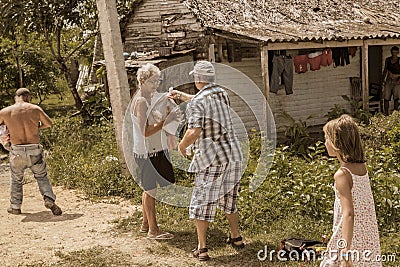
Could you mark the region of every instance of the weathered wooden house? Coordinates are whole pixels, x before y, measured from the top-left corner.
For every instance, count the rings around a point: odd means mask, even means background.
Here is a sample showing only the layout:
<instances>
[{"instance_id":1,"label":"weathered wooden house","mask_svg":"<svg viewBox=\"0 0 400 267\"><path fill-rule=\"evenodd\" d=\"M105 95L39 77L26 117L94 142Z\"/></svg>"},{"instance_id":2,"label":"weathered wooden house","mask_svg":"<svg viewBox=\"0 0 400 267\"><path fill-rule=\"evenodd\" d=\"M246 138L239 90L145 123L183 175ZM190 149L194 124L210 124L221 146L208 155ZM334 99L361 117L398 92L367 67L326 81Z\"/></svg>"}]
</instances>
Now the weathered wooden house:
<instances>
[{"instance_id":1,"label":"weathered wooden house","mask_svg":"<svg viewBox=\"0 0 400 267\"><path fill-rule=\"evenodd\" d=\"M122 30L125 52L134 52L157 51L158 58L171 57L179 51L190 51L190 57L185 59L205 59L229 65L249 76L258 86L270 105L278 127L285 122L277 115L285 111L294 118L303 120L311 115L309 125L320 125L326 122L326 114L336 104L348 108L350 104L340 96L345 95L362 100L364 109L375 107L369 96L377 98L384 61L390 54L391 45L400 45L400 3L395 1L374 0L366 1L359 0L347 1L317 0L304 1L286 0L185 0L142 0L136 2L135 7ZM241 84L242 80L228 73L219 73L217 79L224 84L241 87L240 95L253 94L247 89L248 83ZM273 61L273 57L282 58L291 62L293 69L287 68L291 77L283 77L282 72ZM329 53L329 60L323 63L318 60L318 64L311 60L304 64L300 63L293 64L298 60L320 56L322 52ZM287 88L287 83L293 83L293 93L287 93L283 88ZM253 117L249 115L245 124L251 127L251 121ZM276 89L281 89L277 92L270 93Z\"/></svg>"}]
</instances>

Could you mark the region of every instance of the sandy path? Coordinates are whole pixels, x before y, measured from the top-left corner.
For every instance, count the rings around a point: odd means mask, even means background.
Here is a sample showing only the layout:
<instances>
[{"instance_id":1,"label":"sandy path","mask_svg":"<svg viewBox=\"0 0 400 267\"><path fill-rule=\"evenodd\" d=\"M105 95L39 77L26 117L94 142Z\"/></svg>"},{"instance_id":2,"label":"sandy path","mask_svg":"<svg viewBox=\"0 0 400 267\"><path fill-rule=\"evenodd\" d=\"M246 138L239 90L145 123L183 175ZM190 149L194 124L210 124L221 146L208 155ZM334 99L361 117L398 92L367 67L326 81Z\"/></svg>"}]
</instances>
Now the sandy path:
<instances>
[{"instance_id":1,"label":"sandy path","mask_svg":"<svg viewBox=\"0 0 400 267\"><path fill-rule=\"evenodd\" d=\"M86 200L83 195L73 190L66 190L61 187L54 187L58 205L63 209L63 216L53 216L50 211L45 208L35 180L29 173L24 189L24 201L21 215L9 215L6 210L9 204L9 171L8 164L2 163L0 167L0 266L23 266L39 262L48 265L59 265L60 258L55 255L58 250L64 253L85 249L89 249L99 245L106 248L129 255L129 266L167 266L176 266L178 262L182 262L181 266L195 265L186 262L187 256L180 260L172 255L160 259L151 254L150 248L160 245L154 241L148 240L143 236L129 234L117 234L113 229L113 220L127 217L137 208L125 200L114 201L104 200L98 204Z\"/></svg>"}]
</instances>

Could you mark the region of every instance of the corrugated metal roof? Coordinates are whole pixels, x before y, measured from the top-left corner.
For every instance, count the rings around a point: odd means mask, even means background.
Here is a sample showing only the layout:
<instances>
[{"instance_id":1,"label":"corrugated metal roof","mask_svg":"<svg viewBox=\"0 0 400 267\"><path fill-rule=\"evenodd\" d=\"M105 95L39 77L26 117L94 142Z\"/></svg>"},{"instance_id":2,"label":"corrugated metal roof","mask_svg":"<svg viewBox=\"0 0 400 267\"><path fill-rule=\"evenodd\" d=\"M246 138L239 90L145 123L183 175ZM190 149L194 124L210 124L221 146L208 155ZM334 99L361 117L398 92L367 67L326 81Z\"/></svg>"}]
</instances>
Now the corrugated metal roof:
<instances>
[{"instance_id":1,"label":"corrugated metal roof","mask_svg":"<svg viewBox=\"0 0 400 267\"><path fill-rule=\"evenodd\" d=\"M289 42L323 40L345 40L375 38L400 38L400 1L370 0L355 0L351 1L335 0L231 0L184 0L185 5L198 17L203 26L246 36L263 41L272 42Z\"/></svg>"}]
</instances>

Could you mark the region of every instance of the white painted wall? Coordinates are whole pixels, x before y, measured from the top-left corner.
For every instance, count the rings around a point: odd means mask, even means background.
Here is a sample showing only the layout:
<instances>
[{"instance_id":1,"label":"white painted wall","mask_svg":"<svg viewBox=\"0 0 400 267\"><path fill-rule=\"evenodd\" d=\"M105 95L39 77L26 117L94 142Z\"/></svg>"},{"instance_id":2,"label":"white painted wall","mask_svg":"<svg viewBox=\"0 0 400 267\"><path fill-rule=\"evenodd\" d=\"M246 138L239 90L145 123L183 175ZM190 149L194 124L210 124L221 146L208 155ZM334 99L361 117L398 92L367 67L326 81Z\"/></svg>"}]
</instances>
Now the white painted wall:
<instances>
[{"instance_id":1,"label":"white painted wall","mask_svg":"<svg viewBox=\"0 0 400 267\"><path fill-rule=\"evenodd\" d=\"M350 77L360 77L360 50L358 50L354 58L350 57L350 64L345 66L341 66L334 68L333 65L325 67L321 66L321 70L311 71L309 70L305 73L298 74L294 72L293 81L293 89L294 93L291 95L286 95L283 87L277 94L269 93L270 100L269 101L275 116L278 126L285 122L277 115L283 110L297 120L305 120L308 116L312 115L313 117L307 121L309 125L323 125L327 120L325 116L334 105L338 104L349 110L349 104L340 96L345 95L350 96ZM290 51L295 55L297 51Z\"/></svg>"},{"instance_id":2,"label":"white painted wall","mask_svg":"<svg viewBox=\"0 0 400 267\"><path fill-rule=\"evenodd\" d=\"M314 116L308 122L309 126L325 124L327 120L325 116L334 105L338 104L348 109L350 108L347 101L343 100L342 95L350 95L350 77L360 77L360 50L358 50L355 57L350 59L350 64L346 66L334 68L333 66L323 67L317 71L310 71L300 74L294 73L294 86L293 88L294 94L287 96L283 87L277 94L269 93L270 98L268 102L273 112L276 124L278 129L286 123L279 115L283 110L297 120L304 120L310 115ZM262 89L261 61L258 57L251 59L243 59L242 62L226 63L231 66L242 72L248 76ZM241 96L246 95L251 99L252 95L251 91L247 90L246 82L234 77L225 74L217 75L218 82L222 79L228 80L226 82L241 87ZM243 116L246 126L251 126L254 118L248 114L248 111L241 109L242 102L232 99L232 106L239 110L238 114ZM290 51L295 55L298 51ZM256 110L261 107L254 107Z\"/></svg>"},{"instance_id":3,"label":"white painted wall","mask_svg":"<svg viewBox=\"0 0 400 267\"><path fill-rule=\"evenodd\" d=\"M261 123L265 122L265 118L263 112L264 108L262 102L263 97L261 92L262 84L260 59L243 59L242 62L237 62L226 64L224 64L230 67L220 67L224 65L216 64L216 82L221 85L230 90L226 90L230 93L230 100L232 109L236 112L237 116L233 116L233 123L238 126L234 128L238 131L238 135L242 138L246 135L246 129L248 130L254 128L259 129L256 117L257 115ZM242 121L245 127L238 127ZM247 74L251 79L245 78ZM238 71L243 72L241 74L236 71Z\"/></svg>"}]
</instances>

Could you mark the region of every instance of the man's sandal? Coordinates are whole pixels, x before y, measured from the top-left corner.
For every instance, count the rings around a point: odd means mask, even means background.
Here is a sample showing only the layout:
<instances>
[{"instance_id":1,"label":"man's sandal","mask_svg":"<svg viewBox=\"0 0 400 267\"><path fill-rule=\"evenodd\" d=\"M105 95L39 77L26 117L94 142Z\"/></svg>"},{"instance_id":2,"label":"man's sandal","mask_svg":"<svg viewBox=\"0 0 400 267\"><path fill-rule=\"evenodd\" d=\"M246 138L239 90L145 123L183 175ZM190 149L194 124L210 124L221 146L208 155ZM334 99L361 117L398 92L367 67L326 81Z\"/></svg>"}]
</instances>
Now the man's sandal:
<instances>
[{"instance_id":1,"label":"man's sandal","mask_svg":"<svg viewBox=\"0 0 400 267\"><path fill-rule=\"evenodd\" d=\"M235 249L242 249L246 246L245 245L242 241L242 243L238 245L234 243L239 242L243 240L241 236L240 236L236 238L228 237L227 241L226 239L226 244L230 244Z\"/></svg>"},{"instance_id":2,"label":"man's sandal","mask_svg":"<svg viewBox=\"0 0 400 267\"><path fill-rule=\"evenodd\" d=\"M196 248L192 250L192 254L194 257L199 259L199 261L206 261L210 259L209 255L205 255L201 256L200 254L206 253L208 252L208 248L202 248L200 249Z\"/></svg>"}]
</instances>

